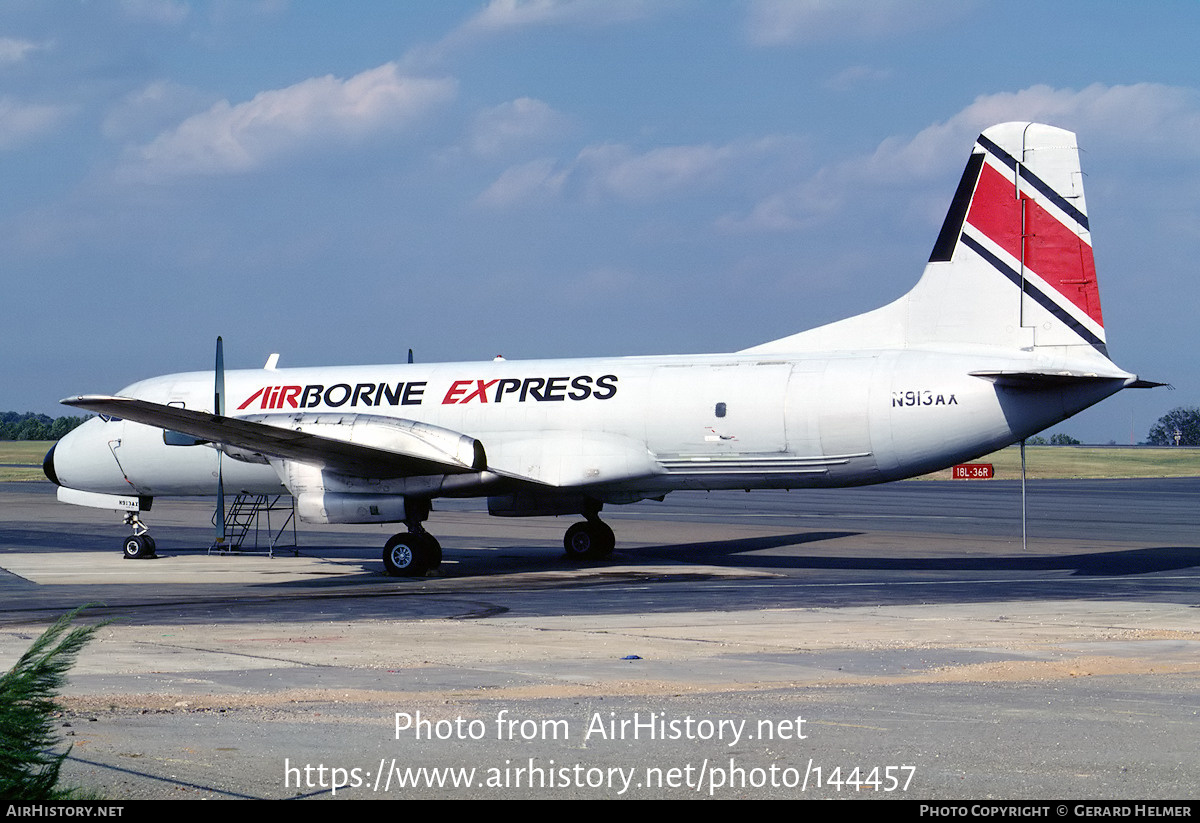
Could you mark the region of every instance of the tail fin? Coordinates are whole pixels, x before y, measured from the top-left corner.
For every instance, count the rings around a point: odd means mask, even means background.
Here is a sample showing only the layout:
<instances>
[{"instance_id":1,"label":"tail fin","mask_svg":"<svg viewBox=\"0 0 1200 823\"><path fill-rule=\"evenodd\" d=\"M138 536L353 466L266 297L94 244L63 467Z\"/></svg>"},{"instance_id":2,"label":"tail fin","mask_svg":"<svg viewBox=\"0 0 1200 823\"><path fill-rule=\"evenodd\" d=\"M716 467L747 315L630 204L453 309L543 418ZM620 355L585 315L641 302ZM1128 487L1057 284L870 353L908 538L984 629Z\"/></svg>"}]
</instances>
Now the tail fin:
<instances>
[{"instance_id":1,"label":"tail fin","mask_svg":"<svg viewBox=\"0 0 1200 823\"><path fill-rule=\"evenodd\" d=\"M1002 308L1006 305L1018 308L1018 321L1028 345L1043 346L1089 344L1104 352L1105 336L1075 134L1038 123L1009 123L990 128L979 137L933 252L927 273L942 263L962 270L962 275L985 280L1001 278L1016 289L994 290Z\"/></svg>"},{"instance_id":2,"label":"tail fin","mask_svg":"<svg viewBox=\"0 0 1200 823\"><path fill-rule=\"evenodd\" d=\"M976 142L922 278L906 296L878 310L760 346L750 351L810 350L814 348L869 348L956 343L1022 348L1041 346L1087 346L1106 356L1106 344L1075 134L1052 126L1030 123L1007 123L988 128Z\"/></svg>"}]
</instances>

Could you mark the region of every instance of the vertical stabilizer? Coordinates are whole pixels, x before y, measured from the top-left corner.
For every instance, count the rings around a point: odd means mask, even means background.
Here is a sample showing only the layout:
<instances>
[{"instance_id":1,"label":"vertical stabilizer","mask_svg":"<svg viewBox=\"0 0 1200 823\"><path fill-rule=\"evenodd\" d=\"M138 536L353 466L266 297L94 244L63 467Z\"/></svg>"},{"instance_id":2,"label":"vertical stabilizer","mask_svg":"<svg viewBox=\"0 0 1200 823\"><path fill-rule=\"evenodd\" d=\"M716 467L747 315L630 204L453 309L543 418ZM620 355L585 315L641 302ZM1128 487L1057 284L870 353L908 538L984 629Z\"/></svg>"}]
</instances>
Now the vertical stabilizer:
<instances>
[{"instance_id":1,"label":"vertical stabilizer","mask_svg":"<svg viewBox=\"0 0 1200 823\"><path fill-rule=\"evenodd\" d=\"M990 128L978 138L970 166L982 159L971 202L951 256L950 264L978 260L1017 288L1020 296L1018 324L1034 346L1090 345L1104 351L1105 337L1076 137L1073 133L1041 124L1011 123ZM934 263L941 248L935 247Z\"/></svg>"},{"instance_id":2,"label":"vertical stabilizer","mask_svg":"<svg viewBox=\"0 0 1200 823\"><path fill-rule=\"evenodd\" d=\"M1038 123L1006 123L989 128L977 139L920 282L905 296L881 309L757 347L749 351L767 351L924 346L950 344L995 346L1024 349L1036 347L1088 347L1106 357L1105 338L1076 138L1073 133Z\"/></svg>"}]
</instances>

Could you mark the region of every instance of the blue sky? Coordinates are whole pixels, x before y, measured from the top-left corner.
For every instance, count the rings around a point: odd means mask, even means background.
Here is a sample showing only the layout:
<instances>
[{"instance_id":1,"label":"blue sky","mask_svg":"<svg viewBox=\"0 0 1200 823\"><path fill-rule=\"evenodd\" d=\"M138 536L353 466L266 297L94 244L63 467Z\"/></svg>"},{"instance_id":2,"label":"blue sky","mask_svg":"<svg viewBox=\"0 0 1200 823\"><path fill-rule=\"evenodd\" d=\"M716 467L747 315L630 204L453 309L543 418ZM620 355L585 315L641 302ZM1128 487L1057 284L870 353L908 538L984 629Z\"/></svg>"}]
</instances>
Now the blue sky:
<instances>
[{"instance_id":1,"label":"blue sky","mask_svg":"<svg viewBox=\"0 0 1200 823\"><path fill-rule=\"evenodd\" d=\"M283 366L402 362L410 346L423 361L728 351L746 347L881 305L906 291L919 276L976 133L997 121L1040 120L1079 132L1110 354L1125 369L1174 384L1177 391L1127 392L1056 428L1092 442L1141 440L1156 418L1174 406L1200 404L1200 371L1194 354L1200 251L1200 83L1194 52L1200 37L1200 3L747 0L727 3L633 0L513 0L387 3L7 0L0 8L0 256L4 271L0 321L4 379L0 408L66 414L57 399L84 392L112 392L144 376L211 367L213 340L223 334L229 367L258 367L276 350Z\"/></svg>"}]
</instances>

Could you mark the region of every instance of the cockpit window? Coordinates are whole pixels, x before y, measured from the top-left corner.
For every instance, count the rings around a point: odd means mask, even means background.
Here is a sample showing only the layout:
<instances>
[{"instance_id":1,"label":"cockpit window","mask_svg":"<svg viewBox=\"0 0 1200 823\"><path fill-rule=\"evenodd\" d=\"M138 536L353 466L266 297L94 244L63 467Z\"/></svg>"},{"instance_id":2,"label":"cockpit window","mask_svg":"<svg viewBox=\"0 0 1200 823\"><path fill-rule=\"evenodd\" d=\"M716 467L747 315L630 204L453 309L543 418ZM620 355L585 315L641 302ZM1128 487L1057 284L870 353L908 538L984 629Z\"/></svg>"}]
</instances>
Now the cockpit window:
<instances>
[{"instance_id":1,"label":"cockpit window","mask_svg":"<svg viewBox=\"0 0 1200 823\"><path fill-rule=\"evenodd\" d=\"M169 446L192 446L201 444L205 441L190 435L180 432L167 429L164 429L163 434L164 443ZM170 401L168 405L178 408L186 408L184 401Z\"/></svg>"}]
</instances>

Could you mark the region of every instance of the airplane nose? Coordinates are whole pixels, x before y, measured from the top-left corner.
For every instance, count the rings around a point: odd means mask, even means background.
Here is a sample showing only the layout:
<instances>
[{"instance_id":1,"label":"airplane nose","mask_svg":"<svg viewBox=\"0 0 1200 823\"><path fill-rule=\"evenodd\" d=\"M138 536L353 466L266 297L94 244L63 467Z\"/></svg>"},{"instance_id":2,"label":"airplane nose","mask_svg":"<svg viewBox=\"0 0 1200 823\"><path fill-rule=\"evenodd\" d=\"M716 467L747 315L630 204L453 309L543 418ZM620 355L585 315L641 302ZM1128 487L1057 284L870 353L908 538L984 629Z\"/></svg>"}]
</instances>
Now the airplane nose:
<instances>
[{"instance_id":1,"label":"airplane nose","mask_svg":"<svg viewBox=\"0 0 1200 823\"><path fill-rule=\"evenodd\" d=\"M130 489L112 448L124 437L124 422L106 421L97 417L86 421L62 437L47 454L43 462L43 470L48 479L60 487L102 493L126 494Z\"/></svg>"},{"instance_id":2,"label":"airplane nose","mask_svg":"<svg viewBox=\"0 0 1200 823\"><path fill-rule=\"evenodd\" d=\"M50 448L45 457L43 463L43 471L47 478L56 485L61 485L54 470L54 454L57 443Z\"/></svg>"}]
</instances>

